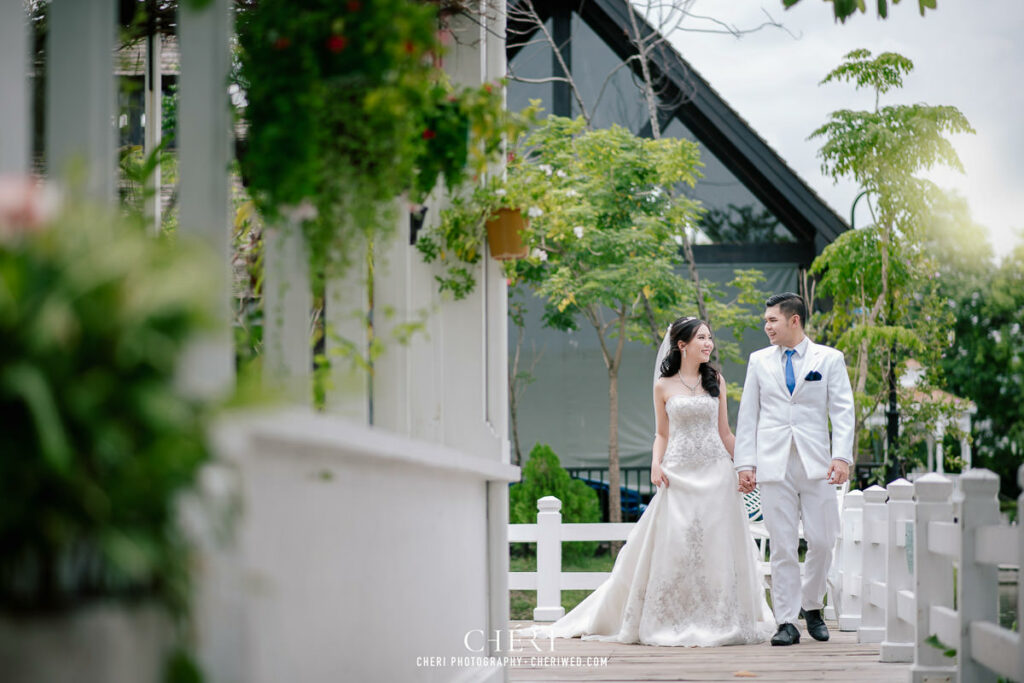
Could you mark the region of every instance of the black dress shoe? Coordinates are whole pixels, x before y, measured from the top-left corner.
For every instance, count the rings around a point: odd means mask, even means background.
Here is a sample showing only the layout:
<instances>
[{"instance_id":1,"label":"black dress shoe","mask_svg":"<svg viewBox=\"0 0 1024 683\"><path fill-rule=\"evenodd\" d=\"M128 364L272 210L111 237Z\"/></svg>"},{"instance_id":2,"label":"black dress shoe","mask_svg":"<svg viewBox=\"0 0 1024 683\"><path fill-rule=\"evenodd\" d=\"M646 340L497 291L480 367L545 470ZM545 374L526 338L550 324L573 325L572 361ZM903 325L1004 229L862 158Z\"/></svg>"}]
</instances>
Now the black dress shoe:
<instances>
[{"instance_id":1,"label":"black dress shoe","mask_svg":"<svg viewBox=\"0 0 1024 683\"><path fill-rule=\"evenodd\" d=\"M821 610L812 610L806 611L801 609L800 614L801 618L805 619L807 630L811 637L818 641L829 641L829 631L823 618Z\"/></svg>"},{"instance_id":2,"label":"black dress shoe","mask_svg":"<svg viewBox=\"0 0 1024 683\"><path fill-rule=\"evenodd\" d=\"M780 625L776 634L771 639L771 645L776 646L786 646L799 643L800 635L796 627L790 623L785 623Z\"/></svg>"}]
</instances>

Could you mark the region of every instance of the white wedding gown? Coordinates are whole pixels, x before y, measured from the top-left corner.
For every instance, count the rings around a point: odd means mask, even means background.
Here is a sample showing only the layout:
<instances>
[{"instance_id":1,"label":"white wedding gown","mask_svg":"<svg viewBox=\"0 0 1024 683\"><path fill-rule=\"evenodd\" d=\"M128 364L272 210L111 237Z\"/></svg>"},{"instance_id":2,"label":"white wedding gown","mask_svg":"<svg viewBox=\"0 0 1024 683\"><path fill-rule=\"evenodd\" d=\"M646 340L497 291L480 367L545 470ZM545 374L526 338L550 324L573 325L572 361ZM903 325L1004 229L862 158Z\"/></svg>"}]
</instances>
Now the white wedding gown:
<instances>
[{"instance_id":1,"label":"white wedding gown","mask_svg":"<svg viewBox=\"0 0 1024 683\"><path fill-rule=\"evenodd\" d=\"M775 632L775 622L756 571L754 546L732 462L717 432L718 399L707 395L694 397L674 396L665 404L671 432L661 467L669 480L669 487L660 487L620 551L609 579L575 608L552 625L526 628L523 634L569 638L579 636L588 639L666 646L716 646L765 642Z\"/></svg>"}]
</instances>

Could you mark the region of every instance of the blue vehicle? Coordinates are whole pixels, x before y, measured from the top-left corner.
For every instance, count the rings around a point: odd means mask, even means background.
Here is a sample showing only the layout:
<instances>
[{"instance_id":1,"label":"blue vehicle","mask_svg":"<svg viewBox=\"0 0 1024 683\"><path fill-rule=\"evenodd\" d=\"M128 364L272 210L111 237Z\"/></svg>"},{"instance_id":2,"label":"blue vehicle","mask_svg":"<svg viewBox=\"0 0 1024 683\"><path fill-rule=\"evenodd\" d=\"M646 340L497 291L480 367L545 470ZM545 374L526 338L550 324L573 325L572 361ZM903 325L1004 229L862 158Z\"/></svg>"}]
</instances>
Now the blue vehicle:
<instances>
[{"instance_id":1,"label":"blue vehicle","mask_svg":"<svg viewBox=\"0 0 1024 683\"><path fill-rule=\"evenodd\" d=\"M633 522L638 520L648 506L639 491L620 486L620 500L623 522ZM603 481L585 478L578 478L597 492L602 510L602 521L606 522L610 521L609 506L609 484Z\"/></svg>"}]
</instances>

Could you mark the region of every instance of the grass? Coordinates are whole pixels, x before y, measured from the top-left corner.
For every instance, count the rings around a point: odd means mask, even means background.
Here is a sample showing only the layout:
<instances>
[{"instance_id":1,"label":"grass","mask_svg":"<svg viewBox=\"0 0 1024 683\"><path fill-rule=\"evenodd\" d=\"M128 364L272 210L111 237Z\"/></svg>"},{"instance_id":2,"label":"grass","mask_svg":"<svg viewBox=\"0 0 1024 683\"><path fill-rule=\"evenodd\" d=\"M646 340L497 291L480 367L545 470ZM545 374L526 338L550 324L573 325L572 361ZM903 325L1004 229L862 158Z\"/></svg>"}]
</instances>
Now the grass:
<instances>
[{"instance_id":1,"label":"grass","mask_svg":"<svg viewBox=\"0 0 1024 683\"><path fill-rule=\"evenodd\" d=\"M600 551L595 556L569 559L563 557L562 570L568 572L610 572L614 563L613 557L606 551ZM512 590L510 594L510 618L516 620L533 620L533 610L536 606L536 591ZM576 606L593 591L587 590L563 590L561 594L563 608L568 612ZM510 570L516 572L536 571L536 555L512 556L510 563Z\"/></svg>"}]
</instances>

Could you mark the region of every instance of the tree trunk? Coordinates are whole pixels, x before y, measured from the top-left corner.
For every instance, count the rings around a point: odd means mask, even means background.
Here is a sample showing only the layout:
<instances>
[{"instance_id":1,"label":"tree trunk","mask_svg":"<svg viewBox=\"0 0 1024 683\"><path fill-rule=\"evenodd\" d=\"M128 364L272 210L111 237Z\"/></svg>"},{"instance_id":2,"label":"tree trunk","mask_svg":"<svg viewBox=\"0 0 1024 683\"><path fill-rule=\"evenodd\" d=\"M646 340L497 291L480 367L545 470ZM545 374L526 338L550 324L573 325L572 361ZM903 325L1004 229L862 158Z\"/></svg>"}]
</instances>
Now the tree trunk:
<instances>
[{"instance_id":1,"label":"tree trunk","mask_svg":"<svg viewBox=\"0 0 1024 683\"><path fill-rule=\"evenodd\" d=\"M617 370L613 369L609 371L609 520L614 523L622 521L621 510L620 479L619 449L618 436L618 385Z\"/></svg>"}]
</instances>

